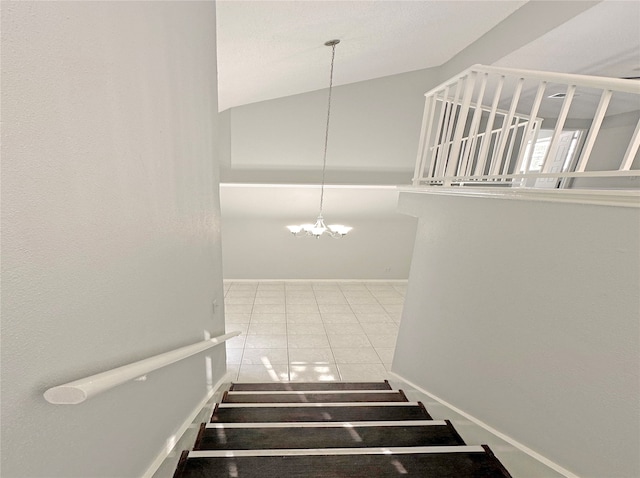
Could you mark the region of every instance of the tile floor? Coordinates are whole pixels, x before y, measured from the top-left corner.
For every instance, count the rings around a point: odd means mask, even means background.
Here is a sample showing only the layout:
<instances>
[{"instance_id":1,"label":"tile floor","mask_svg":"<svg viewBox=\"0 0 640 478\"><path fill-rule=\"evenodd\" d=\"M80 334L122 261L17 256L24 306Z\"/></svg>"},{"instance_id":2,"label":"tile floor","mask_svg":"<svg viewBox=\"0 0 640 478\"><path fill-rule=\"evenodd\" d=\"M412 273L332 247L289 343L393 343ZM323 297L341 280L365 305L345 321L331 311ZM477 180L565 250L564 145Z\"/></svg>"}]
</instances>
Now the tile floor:
<instances>
[{"instance_id":1,"label":"tile floor","mask_svg":"<svg viewBox=\"0 0 640 478\"><path fill-rule=\"evenodd\" d=\"M391 366L406 289L406 281L380 282L243 282L225 281L225 311L227 331L239 330L243 335L227 341L227 365L235 381L285 381L382 380L388 378L387 373Z\"/></svg>"}]
</instances>

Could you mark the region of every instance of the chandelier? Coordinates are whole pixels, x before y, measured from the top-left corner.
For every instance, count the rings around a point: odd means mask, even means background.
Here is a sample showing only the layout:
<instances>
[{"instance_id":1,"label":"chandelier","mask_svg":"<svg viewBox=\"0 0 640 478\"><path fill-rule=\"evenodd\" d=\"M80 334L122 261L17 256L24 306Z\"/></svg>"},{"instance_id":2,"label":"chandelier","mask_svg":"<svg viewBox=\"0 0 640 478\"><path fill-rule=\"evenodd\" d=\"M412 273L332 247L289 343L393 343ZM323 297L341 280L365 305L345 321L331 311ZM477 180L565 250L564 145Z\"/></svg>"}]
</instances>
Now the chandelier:
<instances>
[{"instance_id":1,"label":"chandelier","mask_svg":"<svg viewBox=\"0 0 640 478\"><path fill-rule=\"evenodd\" d=\"M318 238L325 233L334 238L340 238L347 234L353 227L338 224L325 226L323 215L322 216L324 193L327 151L328 142L332 91L335 48L340 41L339 39L327 41L324 45L332 47L328 101L323 158L323 163L320 200L319 214L314 224L291 225L287 227L294 236L312 236Z\"/></svg>"}]
</instances>

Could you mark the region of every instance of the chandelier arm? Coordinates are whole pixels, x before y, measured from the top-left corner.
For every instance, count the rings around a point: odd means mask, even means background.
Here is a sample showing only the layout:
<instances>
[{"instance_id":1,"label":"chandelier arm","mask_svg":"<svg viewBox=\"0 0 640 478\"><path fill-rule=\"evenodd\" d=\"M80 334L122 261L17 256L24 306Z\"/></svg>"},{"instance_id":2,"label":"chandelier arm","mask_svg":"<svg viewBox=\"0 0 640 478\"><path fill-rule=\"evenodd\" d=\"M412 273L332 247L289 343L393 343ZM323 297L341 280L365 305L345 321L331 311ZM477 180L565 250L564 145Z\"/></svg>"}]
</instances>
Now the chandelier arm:
<instances>
[{"instance_id":1,"label":"chandelier arm","mask_svg":"<svg viewBox=\"0 0 640 478\"><path fill-rule=\"evenodd\" d=\"M327 46L332 46L331 66L330 67L330 77L328 97L328 102L324 145L323 158L323 164L321 188L320 207L320 215L322 215L323 205L324 191L326 168L326 164L328 144L329 128L330 120L331 104L333 80L333 76L335 52L337 41L327 42Z\"/></svg>"}]
</instances>

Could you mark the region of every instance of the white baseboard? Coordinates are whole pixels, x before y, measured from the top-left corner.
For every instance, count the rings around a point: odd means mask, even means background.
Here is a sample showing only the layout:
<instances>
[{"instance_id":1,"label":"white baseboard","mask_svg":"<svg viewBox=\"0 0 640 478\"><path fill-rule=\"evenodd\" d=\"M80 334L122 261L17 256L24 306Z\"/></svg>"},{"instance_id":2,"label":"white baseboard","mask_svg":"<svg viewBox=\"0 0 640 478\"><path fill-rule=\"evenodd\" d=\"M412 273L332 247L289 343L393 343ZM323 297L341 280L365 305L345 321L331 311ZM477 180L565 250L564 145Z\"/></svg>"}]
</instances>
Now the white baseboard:
<instances>
[{"instance_id":1,"label":"white baseboard","mask_svg":"<svg viewBox=\"0 0 640 478\"><path fill-rule=\"evenodd\" d=\"M451 404L398 374L390 370L389 374L395 377L399 380L409 385L425 395L426 395L448 408L491 433L526 454L550 468L568 478L579 478L578 476L561 466L536 452L523 444L499 431L477 418Z\"/></svg>"},{"instance_id":2,"label":"white baseboard","mask_svg":"<svg viewBox=\"0 0 640 478\"><path fill-rule=\"evenodd\" d=\"M406 285L408 283L408 279L241 279L225 278L224 282L254 283L261 282L269 283L286 282L296 283L301 282L306 283L311 282L315 283L330 282L334 283L337 282L341 283L345 282L347 283L354 282L377 283L394 283Z\"/></svg>"},{"instance_id":3,"label":"white baseboard","mask_svg":"<svg viewBox=\"0 0 640 478\"><path fill-rule=\"evenodd\" d=\"M166 440L166 444L151 463L141 478L151 478L156 472L175 447L181 438L207 403L220 388L225 383L232 382L232 372L227 372L207 393L197 406L193 410L170 438Z\"/></svg>"}]
</instances>

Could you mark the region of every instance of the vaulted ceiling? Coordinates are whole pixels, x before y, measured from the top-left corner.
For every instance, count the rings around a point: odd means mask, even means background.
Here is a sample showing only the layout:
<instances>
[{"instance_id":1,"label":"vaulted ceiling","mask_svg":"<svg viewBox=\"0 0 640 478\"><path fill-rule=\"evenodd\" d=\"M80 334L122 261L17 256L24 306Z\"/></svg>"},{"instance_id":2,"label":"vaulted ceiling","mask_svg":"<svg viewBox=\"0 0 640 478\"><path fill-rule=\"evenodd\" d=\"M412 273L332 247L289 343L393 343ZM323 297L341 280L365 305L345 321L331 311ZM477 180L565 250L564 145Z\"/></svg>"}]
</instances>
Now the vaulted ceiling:
<instances>
[{"instance_id":1,"label":"vaulted ceiling","mask_svg":"<svg viewBox=\"0 0 640 478\"><path fill-rule=\"evenodd\" d=\"M473 42L524 4L523 0L497 1L296 1L217 1L217 20L220 109L325 88L328 82L329 49L323 43L336 37L342 41L337 50L340 66L335 75L335 85L351 83L440 65Z\"/></svg>"},{"instance_id":2,"label":"vaulted ceiling","mask_svg":"<svg viewBox=\"0 0 640 478\"><path fill-rule=\"evenodd\" d=\"M335 37L342 40L336 51L335 85L340 85L442 65L528 2L521 0L499 1L492 0L344 1L270 1L218 0L217 5L217 45L219 77L219 107L221 111L231 107L321 89L327 87L330 50L322 43ZM609 0L602 2L585 2L594 6L506 56L495 64L504 66L614 76L640 76L640 2ZM534 0L545 5L548 16L555 16L562 2Z\"/></svg>"}]
</instances>

